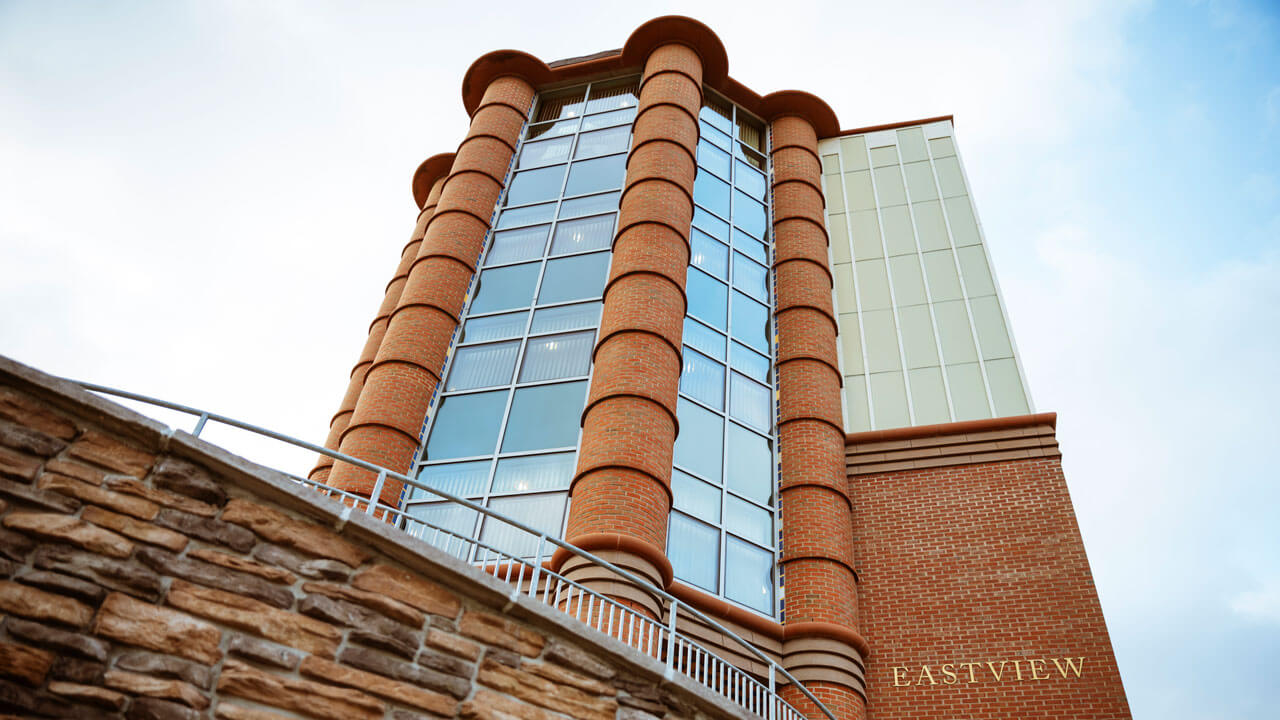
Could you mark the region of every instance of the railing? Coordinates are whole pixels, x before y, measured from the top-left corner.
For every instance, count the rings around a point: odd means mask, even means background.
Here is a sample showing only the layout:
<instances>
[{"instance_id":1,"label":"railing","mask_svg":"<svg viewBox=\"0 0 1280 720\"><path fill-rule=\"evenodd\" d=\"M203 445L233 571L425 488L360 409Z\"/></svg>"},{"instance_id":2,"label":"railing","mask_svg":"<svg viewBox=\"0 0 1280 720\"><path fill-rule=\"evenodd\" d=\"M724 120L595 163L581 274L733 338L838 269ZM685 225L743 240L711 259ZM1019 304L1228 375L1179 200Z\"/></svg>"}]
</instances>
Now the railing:
<instances>
[{"instance_id":1,"label":"railing","mask_svg":"<svg viewBox=\"0 0 1280 720\"><path fill-rule=\"evenodd\" d=\"M668 679L678 671L758 716L772 720L805 720L804 716L776 693L780 684L791 683L828 719L836 720L834 715L801 683L756 647L710 617L644 579L582 549L473 502L432 487L406 475L312 443L200 409L91 383L77 382L82 388L195 416L198 420L191 434L198 437L210 421L305 449L377 474L370 498L286 473L293 480L339 500L354 511L362 511L391 522L410 534L512 585L510 600L523 596L551 605L600 631L665 664ZM481 539L486 532L467 533L433 524L379 501L388 479L432 494L484 516L486 529L491 521L498 524L489 541ZM660 598L665 605L662 619L656 620L552 569L549 561L558 547ZM742 653L768 668L764 680L740 668L683 634L678 628L682 617L705 624L742 649Z\"/></svg>"}]
</instances>

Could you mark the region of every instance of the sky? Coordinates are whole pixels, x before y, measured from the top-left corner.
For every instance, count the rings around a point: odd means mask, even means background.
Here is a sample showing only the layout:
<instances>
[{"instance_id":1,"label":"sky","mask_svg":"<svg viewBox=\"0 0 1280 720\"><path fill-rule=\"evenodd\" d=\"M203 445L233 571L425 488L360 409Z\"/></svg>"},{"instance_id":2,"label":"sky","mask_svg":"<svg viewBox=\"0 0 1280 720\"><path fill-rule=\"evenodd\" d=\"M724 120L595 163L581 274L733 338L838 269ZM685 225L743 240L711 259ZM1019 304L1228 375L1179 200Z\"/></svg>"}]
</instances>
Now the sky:
<instances>
[{"instance_id":1,"label":"sky","mask_svg":"<svg viewBox=\"0 0 1280 720\"><path fill-rule=\"evenodd\" d=\"M689 14L714 28L726 44L732 76L762 93L797 86L825 98L847 128L954 113L957 137L1036 408L1056 412L1065 470L1134 716L1159 720L1274 719L1280 697L1280 485L1269 448L1277 449L1280 340L1280 8L1266 2L829 2L788 0L786 14L734 3L566 3L205 2L0 2L0 353L49 372L197 406L320 443L416 216L409 187L413 170L428 155L455 150L467 127L459 89L467 65L489 50L515 47L549 61L621 46L634 27L661 13ZM304 472L312 460L211 429L207 437L256 458Z\"/></svg>"}]
</instances>

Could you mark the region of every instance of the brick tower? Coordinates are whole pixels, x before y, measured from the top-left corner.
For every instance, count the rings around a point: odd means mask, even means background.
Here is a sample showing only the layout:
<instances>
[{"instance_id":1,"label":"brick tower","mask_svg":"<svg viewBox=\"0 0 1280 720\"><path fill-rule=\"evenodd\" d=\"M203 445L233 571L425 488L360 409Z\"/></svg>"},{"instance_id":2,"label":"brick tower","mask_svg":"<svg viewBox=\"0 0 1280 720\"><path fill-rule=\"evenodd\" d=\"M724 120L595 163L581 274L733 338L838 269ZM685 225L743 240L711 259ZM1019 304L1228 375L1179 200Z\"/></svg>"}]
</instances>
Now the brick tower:
<instances>
[{"instance_id":1,"label":"brick tower","mask_svg":"<svg viewBox=\"0 0 1280 720\"><path fill-rule=\"evenodd\" d=\"M326 445L472 500L606 558L724 623L780 662L840 718L979 717L1128 718L1128 707L1062 474L1051 412L1034 415L948 117L845 130L821 98L795 90L760 95L729 75L725 49L711 29L686 17L661 17L636 28L621 49L549 64L517 51L495 51L476 60L463 79L463 104L472 122L456 153L429 157L412 178L418 216L333 420ZM510 528L424 493L388 482L380 498L438 526L522 548ZM559 570L661 620L664 601L645 586L607 581L563 555L552 560ZM324 460L310 477L366 496L374 490L372 473ZM745 668L753 665L710 632L698 639ZM783 695L811 718L819 716L794 687Z\"/></svg>"}]
</instances>

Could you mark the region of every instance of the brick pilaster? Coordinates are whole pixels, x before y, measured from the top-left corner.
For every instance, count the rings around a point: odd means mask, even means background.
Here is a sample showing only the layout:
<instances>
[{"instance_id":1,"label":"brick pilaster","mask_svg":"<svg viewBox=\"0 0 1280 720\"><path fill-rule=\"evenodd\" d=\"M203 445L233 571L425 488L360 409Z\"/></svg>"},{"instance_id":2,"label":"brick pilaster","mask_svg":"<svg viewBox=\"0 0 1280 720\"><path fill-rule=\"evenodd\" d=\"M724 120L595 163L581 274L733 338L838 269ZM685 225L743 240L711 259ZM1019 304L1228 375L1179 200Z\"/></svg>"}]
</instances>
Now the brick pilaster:
<instances>
[{"instance_id":1,"label":"brick pilaster","mask_svg":"<svg viewBox=\"0 0 1280 720\"><path fill-rule=\"evenodd\" d=\"M782 563L785 575L784 665L841 718L861 718L865 707L862 664L865 645L857 634L857 585L853 565L851 504L847 489L834 312L815 129L807 119L795 115L775 118L772 123L773 196L777 301L776 313L779 397L779 448L781 457ZM797 689L788 687L786 697L800 708L807 704Z\"/></svg>"},{"instance_id":2,"label":"brick pilaster","mask_svg":"<svg viewBox=\"0 0 1280 720\"><path fill-rule=\"evenodd\" d=\"M567 539L583 547L629 554L634 569L661 585L670 581L670 566L665 557L665 541L670 503L670 478L676 426L675 413L681 364L680 344L686 305L684 290L688 263L698 115L701 104L702 65L698 54L685 45L669 44L653 49L646 61L609 281L605 293L600 339L595 350L592 386L584 416L581 450L573 489Z\"/></svg>"},{"instance_id":3,"label":"brick pilaster","mask_svg":"<svg viewBox=\"0 0 1280 720\"><path fill-rule=\"evenodd\" d=\"M523 79L503 75L490 84L455 157L452 169L442 186L435 212L426 225L424 237L362 388L348 427L341 434L340 451L400 472L408 472L420 439L420 432L459 318L521 130L534 98L533 88ZM375 475L340 462L332 471L330 484L355 493L370 494ZM399 483L388 483L380 500L393 505L399 499Z\"/></svg>"},{"instance_id":4,"label":"brick pilaster","mask_svg":"<svg viewBox=\"0 0 1280 720\"><path fill-rule=\"evenodd\" d=\"M389 324L391 315L397 307L411 267L416 259L429 222L434 214L453 155L435 157L441 160L438 165L443 173L440 177L425 180L430 183L430 192L421 208L411 238L404 248L395 274L386 287L384 298L370 327L365 345L350 375L349 384L338 411L331 420L329 433L324 444L327 449L338 450L343 433L349 425L369 370L375 359ZM322 456L308 477L317 482L327 482L334 461L331 457Z\"/></svg>"}]
</instances>

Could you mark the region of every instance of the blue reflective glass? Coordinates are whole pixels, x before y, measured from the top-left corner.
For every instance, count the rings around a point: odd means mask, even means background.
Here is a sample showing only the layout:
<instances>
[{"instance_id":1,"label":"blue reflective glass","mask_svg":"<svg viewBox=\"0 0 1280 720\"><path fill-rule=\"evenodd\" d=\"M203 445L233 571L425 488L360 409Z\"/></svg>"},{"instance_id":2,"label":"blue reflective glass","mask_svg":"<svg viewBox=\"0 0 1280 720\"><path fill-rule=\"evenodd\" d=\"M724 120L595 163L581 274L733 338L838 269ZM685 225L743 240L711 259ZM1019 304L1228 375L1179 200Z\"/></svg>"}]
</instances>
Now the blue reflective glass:
<instances>
[{"instance_id":1,"label":"blue reflective glass","mask_svg":"<svg viewBox=\"0 0 1280 720\"><path fill-rule=\"evenodd\" d=\"M675 463L685 469L718 483L721 477L724 422L722 417L685 399L678 399L677 414L680 426L674 449Z\"/></svg>"},{"instance_id":2,"label":"blue reflective glass","mask_svg":"<svg viewBox=\"0 0 1280 720\"><path fill-rule=\"evenodd\" d=\"M626 154L621 154L597 159L576 162L572 165L564 192L565 197L588 194L621 187L624 181Z\"/></svg>"},{"instance_id":3,"label":"blue reflective glass","mask_svg":"<svg viewBox=\"0 0 1280 720\"><path fill-rule=\"evenodd\" d=\"M719 329L724 330L726 323L727 289L725 285L702 272L694 269L689 269L685 288L688 298L688 313Z\"/></svg>"},{"instance_id":4,"label":"blue reflective glass","mask_svg":"<svg viewBox=\"0 0 1280 720\"><path fill-rule=\"evenodd\" d=\"M759 503L768 504L773 501L773 461L771 449L771 441L734 423L730 423L727 434L727 454L726 485L739 494Z\"/></svg>"},{"instance_id":5,"label":"blue reflective glass","mask_svg":"<svg viewBox=\"0 0 1280 720\"><path fill-rule=\"evenodd\" d=\"M579 135L577 147L574 154L575 159L597 157L626 150L629 144L631 130L629 126L620 126L592 132L585 132Z\"/></svg>"},{"instance_id":6,"label":"blue reflective glass","mask_svg":"<svg viewBox=\"0 0 1280 720\"><path fill-rule=\"evenodd\" d=\"M485 455L492 453L496 442L508 392L501 390L490 392L450 396L443 398L437 411L426 451L426 459L434 460Z\"/></svg>"},{"instance_id":7,"label":"blue reflective glass","mask_svg":"<svg viewBox=\"0 0 1280 720\"><path fill-rule=\"evenodd\" d=\"M537 262L525 264L487 269L481 272L477 284L476 295L468 312L478 314L501 310L521 308L530 305L541 265Z\"/></svg>"},{"instance_id":8,"label":"blue reflective glass","mask_svg":"<svg viewBox=\"0 0 1280 720\"><path fill-rule=\"evenodd\" d=\"M768 352L770 347L768 309L740 292L733 292L733 298L731 335L735 339L764 353Z\"/></svg>"},{"instance_id":9,"label":"blue reflective glass","mask_svg":"<svg viewBox=\"0 0 1280 720\"><path fill-rule=\"evenodd\" d=\"M733 285L758 300L767 303L769 298L768 276L765 268L740 254L734 252L733 265Z\"/></svg>"},{"instance_id":10,"label":"blue reflective glass","mask_svg":"<svg viewBox=\"0 0 1280 720\"><path fill-rule=\"evenodd\" d=\"M727 181L730 177L730 168L731 160L729 154L717 148L705 140L700 140L697 147L697 163L700 168L710 171Z\"/></svg>"},{"instance_id":11,"label":"blue reflective glass","mask_svg":"<svg viewBox=\"0 0 1280 720\"><path fill-rule=\"evenodd\" d=\"M724 114L708 106L704 105L700 110L699 115L699 119L703 124L705 129L717 129L721 131L725 134L732 134L733 130L732 120Z\"/></svg>"},{"instance_id":12,"label":"blue reflective glass","mask_svg":"<svg viewBox=\"0 0 1280 720\"><path fill-rule=\"evenodd\" d=\"M564 137L534 142L526 142L522 147L518 160L517 169L523 169L566 162L569 158L569 154L572 143L572 137Z\"/></svg>"},{"instance_id":13,"label":"blue reflective glass","mask_svg":"<svg viewBox=\"0 0 1280 720\"><path fill-rule=\"evenodd\" d=\"M488 504L494 511L533 528L538 531L552 537L559 537L562 528L567 496L564 492L536 495L519 495L492 499ZM492 517L486 517L480 536L480 541L517 557L531 557L539 551L539 537ZM552 552L545 544L541 551L548 555Z\"/></svg>"},{"instance_id":14,"label":"blue reflective glass","mask_svg":"<svg viewBox=\"0 0 1280 720\"><path fill-rule=\"evenodd\" d=\"M729 536L726 541L725 564L725 597L764 613L773 613L773 562L774 558L772 553Z\"/></svg>"},{"instance_id":15,"label":"blue reflective glass","mask_svg":"<svg viewBox=\"0 0 1280 720\"><path fill-rule=\"evenodd\" d=\"M478 514L475 510L453 503L416 504L408 506L406 513L420 522L407 521L405 529L410 535L421 539L461 559L465 559L471 548L470 543L457 538L474 538Z\"/></svg>"},{"instance_id":16,"label":"blue reflective glass","mask_svg":"<svg viewBox=\"0 0 1280 720\"><path fill-rule=\"evenodd\" d=\"M535 311L530 330L531 334L572 330L586 328L593 328L599 324L602 310L602 302L587 303L540 309Z\"/></svg>"},{"instance_id":17,"label":"blue reflective glass","mask_svg":"<svg viewBox=\"0 0 1280 720\"><path fill-rule=\"evenodd\" d=\"M742 252L749 257L766 266L769 264L768 257L768 252L765 244L752 238L748 235L735 227L733 234L733 248Z\"/></svg>"},{"instance_id":18,"label":"blue reflective glass","mask_svg":"<svg viewBox=\"0 0 1280 720\"><path fill-rule=\"evenodd\" d=\"M606 282L611 253L606 252L572 256L548 261L538 298L538 304L548 304L575 300L601 297Z\"/></svg>"},{"instance_id":19,"label":"blue reflective glass","mask_svg":"<svg viewBox=\"0 0 1280 720\"><path fill-rule=\"evenodd\" d=\"M694 191L694 202L704 208L724 218L728 218L730 214L730 186L725 182L706 172L700 172L695 176Z\"/></svg>"},{"instance_id":20,"label":"blue reflective glass","mask_svg":"<svg viewBox=\"0 0 1280 720\"><path fill-rule=\"evenodd\" d=\"M772 513L765 509L730 495L726 498L725 507L725 527L729 532L762 545L772 545L773 521Z\"/></svg>"},{"instance_id":21,"label":"blue reflective glass","mask_svg":"<svg viewBox=\"0 0 1280 720\"><path fill-rule=\"evenodd\" d=\"M550 221L555 216L556 206L554 202L540 205L510 209L504 209L499 217L497 228L500 229Z\"/></svg>"},{"instance_id":22,"label":"blue reflective glass","mask_svg":"<svg viewBox=\"0 0 1280 720\"><path fill-rule=\"evenodd\" d=\"M473 345L457 348L446 385L446 391L465 390L509 384L515 367L515 362L519 349L519 341L514 340L506 342Z\"/></svg>"},{"instance_id":23,"label":"blue reflective glass","mask_svg":"<svg viewBox=\"0 0 1280 720\"><path fill-rule=\"evenodd\" d=\"M469 498L484 495L490 464L489 460L424 466L418 471L417 479L430 487L439 489L454 495ZM412 500L441 500L440 496L420 488L413 488L411 496Z\"/></svg>"},{"instance_id":24,"label":"blue reflective glass","mask_svg":"<svg viewBox=\"0 0 1280 720\"><path fill-rule=\"evenodd\" d=\"M730 238L729 224L700 208L694 207L693 225L705 231L713 237L727 244Z\"/></svg>"},{"instance_id":25,"label":"blue reflective glass","mask_svg":"<svg viewBox=\"0 0 1280 720\"><path fill-rule=\"evenodd\" d=\"M770 384L770 359L735 342L731 345L730 356L730 366L735 369L760 382L766 384Z\"/></svg>"},{"instance_id":26,"label":"blue reflective glass","mask_svg":"<svg viewBox=\"0 0 1280 720\"><path fill-rule=\"evenodd\" d=\"M563 219L595 214L615 210L619 208L620 192L610 192L601 194L582 197L562 201L559 213L559 218Z\"/></svg>"},{"instance_id":27,"label":"blue reflective glass","mask_svg":"<svg viewBox=\"0 0 1280 720\"><path fill-rule=\"evenodd\" d=\"M459 342L475 342L506 339L519 337L523 334L527 316L526 312L515 313L469 319L465 322Z\"/></svg>"},{"instance_id":28,"label":"blue reflective glass","mask_svg":"<svg viewBox=\"0 0 1280 720\"><path fill-rule=\"evenodd\" d=\"M670 516L668 538L668 555L676 578L714 593L718 590L719 556L719 530L676 512L672 512Z\"/></svg>"},{"instance_id":29,"label":"blue reflective glass","mask_svg":"<svg viewBox=\"0 0 1280 720\"><path fill-rule=\"evenodd\" d=\"M502 452L516 452L576 446L578 437L579 421L585 403L586 381L573 382L520 388L516 390L502 444Z\"/></svg>"},{"instance_id":30,"label":"blue reflective glass","mask_svg":"<svg viewBox=\"0 0 1280 720\"><path fill-rule=\"evenodd\" d=\"M537 124L530 126L527 135L527 139L558 137L567 135L571 135L577 130L579 119L575 119L555 121Z\"/></svg>"},{"instance_id":31,"label":"blue reflective glass","mask_svg":"<svg viewBox=\"0 0 1280 720\"><path fill-rule=\"evenodd\" d=\"M773 398L769 389L736 373L731 373L730 384L730 416L764 432L768 432L772 428L773 412Z\"/></svg>"},{"instance_id":32,"label":"blue reflective glass","mask_svg":"<svg viewBox=\"0 0 1280 720\"><path fill-rule=\"evenodd\" d=\"M553 199L559 196L567 165L559 165L551 167L522 171L515 174L510 184L506 200L506 205L520 205Z\"/></svg>"},{"instance_id":33,"label":"blue reflective glass","mask_svg":"<svg viewBox=\"0 0 1280 720\"><path fill-rule=\"evenodd\" d=\"M738 160L735 164L735 186L759 201L764 202L767 190L765 176L761 172Z\"/></svg>"},{"instance_id":34,"label":"blue reflective glass","mask_svg":"<svg viewBox=\"0 0 1280 720\"><path fill-rule=\"evenodd\" d=\"M717 487L704 482L688 474L678 470L672 470L672 484L673 506L677 509L685 511L700 519L715 523L720 522L721 510L721 490Z\"/></svg>"},{"instance_id":35,"label":"blue reflective glass","mask_svg":"<svg viewBox=\"0 0 1280 720\"><path fill-rule=\"evenodd\" d=\"M551 246L550 255L558 255L610 248L612 242L615 215L609 214L558 223Z\"/></svg>"},{"instance_id":36,"label":"blue reflective glass","mask_svg":"<svg viewBox=\"0 0 1280 720\"><path fill-rule=\"evenodd\" d=\"M740 191L734 190L734 212L733 221L735 225L758 239L766 239L767 219L764 206Z\"/></svg>"},{"instance_id":37,"label":"blue reflective glass","mask_svg":"<svg viewBox=\"0 0 1280 720\"><path fill-rule=\"evenodd\" d=\"M582 128L584 131L617 125L630 123L635 116L637 111L636 107L630 107L610 112L592 115L584 118Z\"/></svg>"},{"instance_id":38,"label":"blue reflective glass","mask_svg":"<svg viewBox=\"0 0 1280 720\"><path fill-rule=\"evenodd\" d=\"M485 258L485 265L495 265L534 259L542 256L550 228L549 224L495 232L488 252Z\"/></svg>"},{"instance_id":39,"label":"blue reflective glass","mask_svg":"<svg viewBox=\"0 0 1280 720\"><path fill-rule=\"evenodd\" d=\"M720 361L725 360L725 336L686 316L684 321L683 332L683 341L690 346Z\"/></svg>"},{"instance_id":40,"label":"blue reflective glass","mask_svg":"<svg viewBox=\"0 0 1280 720\"><path fill-rule=\"evenodd\" d=\"M686 347L684 352L682 373L680 379L680 392L718 410L724 410L724 365Z\"/></svg>"},{"instance_id":41,"label":"blue reflective glass","mask_svg":"<svg viewBox=\"0 0 1280 720\"><path fill-rule=\"evenodd\" d=\"M573 475L575 457L574 453L554 453L501 459L498 463L492 489L493 493L528 492L568 489Z\"/></svg>"},{"instance_id":42,"label":"blue reflective glass","mask_svg":"<svg viewBox=\"0 0 1280 720\"><path fill-rule=\"evenodd\" d=\"M691 232L691 264L704 270L720 279L727 279L728 251L727 247L701 231L695 228Z\"/></svg>"}]
</instances>

